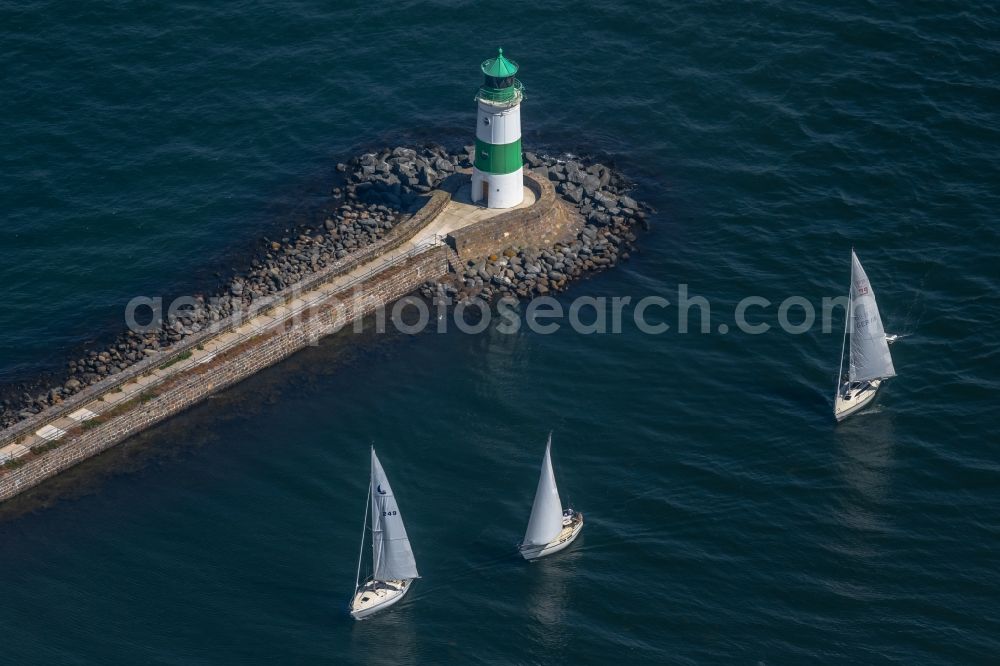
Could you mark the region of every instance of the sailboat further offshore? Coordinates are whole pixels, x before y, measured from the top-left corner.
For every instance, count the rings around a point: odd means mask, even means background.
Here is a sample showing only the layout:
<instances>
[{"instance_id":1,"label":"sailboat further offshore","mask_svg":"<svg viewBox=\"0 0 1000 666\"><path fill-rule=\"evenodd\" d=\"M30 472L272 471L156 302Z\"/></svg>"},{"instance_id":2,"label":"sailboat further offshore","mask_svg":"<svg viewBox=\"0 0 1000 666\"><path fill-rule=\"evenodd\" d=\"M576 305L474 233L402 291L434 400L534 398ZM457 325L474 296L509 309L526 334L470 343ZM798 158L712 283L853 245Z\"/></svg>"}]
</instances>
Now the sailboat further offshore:
<instances>
[{"instance_id":1,"label":"sailboat further offshore","mask_svg":"<svg viewBox=\"0 0 1000 666\"><path fill-rule=\"evenodd\" d=\"M873 291L868 278L853 248L851 254L852 262L851 281L836 393L834 403L834 416L838 422L857 412L871 402L884 381L896 375L888 346L889 342L897 337L886 335ZM848 368L844 373L845 349L847 350ZM850 346L846 344L850 336Z\"/></svg>"},{"instance_id":2,"label":"sailboat further offshore","mask_svg":"<svg viewBox=\"0 0 1000 666\"><path fill-rule=\"evenodd\" d=\"M519 545L519 551L525 560L532 560L561 551L567 547L577 538L583 527L583 514L570 508L563 510L555 479L551 461L551 433L550 433L543 458L541 471L529 521L523 542Z\"/></svg>"},{"instance_id":3,"label":"sailboat further offshore","mask_svg":"<svg viewBox=\"0 0 1000 666\"><path fill-rule=\"evenodd\" d=\"M403 520L386 475L372 446L369 494L370 504L366 499L366 510L356 578L355 592L350 603L350 613L357 621L397 604L410 589L413 579L420 578ZM371 512L372 556L373 563L371 576L361 583L361 573L369 508Z\"/></svg>"}]
</instances>

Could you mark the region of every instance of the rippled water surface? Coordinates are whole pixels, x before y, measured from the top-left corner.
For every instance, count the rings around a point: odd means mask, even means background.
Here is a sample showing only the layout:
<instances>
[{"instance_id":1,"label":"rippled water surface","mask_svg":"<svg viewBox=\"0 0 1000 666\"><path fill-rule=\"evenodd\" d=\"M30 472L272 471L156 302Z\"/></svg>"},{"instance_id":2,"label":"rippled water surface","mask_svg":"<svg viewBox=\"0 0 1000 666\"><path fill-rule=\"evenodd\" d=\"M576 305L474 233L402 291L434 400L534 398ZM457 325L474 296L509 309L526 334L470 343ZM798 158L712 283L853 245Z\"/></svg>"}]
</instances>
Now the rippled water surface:
<instances>
[{"instance_id":1,"label":"rippled water surface","mask_svg":"<svg viewBox=\"0 0 1000 666\"><path fill-rule=\"evenodd\" d=\"M258 237L310 216L323 201L334 163L365 146L402 142L472 140L477 64L499 44L520 63L529 95L522 112L527 148L600 155L629 174L658 213L633 262L573 286L563 297L663 295L674 302L679 282L712 302L711 334L643 335L627 319L622 335L373 335L329 339L8 506L0 523L0 662L15 664L610 663L990 663L1000 651L1000 490L997 442L1000 130L997 114L1000 18L993 2L818 2L506 3L502 17L474 3L332 3L301 0L278 3L0 3L4 72L0 80L0 259L0 383L58 369L73 350L117 330L128 297L208 288L230 271ZM888 330L908 336L892 347L898 373L873 408L837 427L831 422L831 395L840 345L839 318L830 333L746 335L732 327L735 303L752 294L772 301L754 320L777 324L777 303L796 294L814 303L845 292L853 243L875 286ZM423 577L397 609L362 624L347 619L367 484L367 448L374 440L396 490ZM552 428L560 490L588 516L584 536L562 555L528 566L512 554L528 514L545 435Z\"/></svg>"}]
</instances>

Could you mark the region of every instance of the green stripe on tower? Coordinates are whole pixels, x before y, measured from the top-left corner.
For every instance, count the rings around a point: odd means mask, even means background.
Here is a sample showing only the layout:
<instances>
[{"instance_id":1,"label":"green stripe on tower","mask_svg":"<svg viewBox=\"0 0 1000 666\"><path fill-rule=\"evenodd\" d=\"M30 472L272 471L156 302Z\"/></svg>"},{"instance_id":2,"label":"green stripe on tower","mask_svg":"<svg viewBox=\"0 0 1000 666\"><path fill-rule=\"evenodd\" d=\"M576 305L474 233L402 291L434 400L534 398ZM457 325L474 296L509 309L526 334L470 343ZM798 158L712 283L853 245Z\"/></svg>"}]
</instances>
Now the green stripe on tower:
<instances>
[{"instance_id":1,"label":"green stripe on tower","mask_svg":"<svg viewBox=\"0 0 1000 666\"><path fill-rule=\"evenodd\" d=\"M521 138L509 144L490 144L476 138L476 152L475 167L484 172L494 174L506 174L516 172L522 165Z\"/></svg>"}]
</instances>

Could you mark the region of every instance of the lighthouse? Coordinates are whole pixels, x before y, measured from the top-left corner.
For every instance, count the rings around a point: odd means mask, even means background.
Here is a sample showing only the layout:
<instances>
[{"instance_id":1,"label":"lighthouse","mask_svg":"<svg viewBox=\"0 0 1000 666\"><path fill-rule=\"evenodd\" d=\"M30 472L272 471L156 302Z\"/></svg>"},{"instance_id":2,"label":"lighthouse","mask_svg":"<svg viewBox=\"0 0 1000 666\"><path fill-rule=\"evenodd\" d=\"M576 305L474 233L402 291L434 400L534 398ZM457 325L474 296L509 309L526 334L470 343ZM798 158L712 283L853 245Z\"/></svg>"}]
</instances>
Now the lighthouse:
<instances>
[{"instance_id":1,"label":"lighthouse","mask_svg":"<svg viewBox=\"0 0 1000 666\"><path fill-rule=\"evenodd\" d=\"M522 83L515 78L519 65L503 55L502 49L498 49L498 56L481 62L481 69L485 78L476 96L478 107L474 165L471 183L471 197L473 202L481 202L489 208L511 208L521 203L523 198L523 180L521 138L520 105L524 96Z\"/></svg>"}]
</instances>

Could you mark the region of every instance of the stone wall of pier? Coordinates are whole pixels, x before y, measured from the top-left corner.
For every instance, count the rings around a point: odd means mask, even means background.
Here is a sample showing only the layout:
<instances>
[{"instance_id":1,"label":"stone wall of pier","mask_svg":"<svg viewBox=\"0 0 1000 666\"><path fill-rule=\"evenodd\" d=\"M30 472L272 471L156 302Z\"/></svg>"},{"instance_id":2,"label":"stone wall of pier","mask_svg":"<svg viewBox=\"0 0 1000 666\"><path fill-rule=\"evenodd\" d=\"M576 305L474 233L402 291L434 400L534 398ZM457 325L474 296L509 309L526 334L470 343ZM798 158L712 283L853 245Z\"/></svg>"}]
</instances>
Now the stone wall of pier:
<instances>
[{"instance_id":1,"label":"stone wall of pier","mask_svg":"<svg viewBox=\"0 0 1000 666\"><path fill-rule=\"evenodd\" d=\"M413 291L422 283L442 277L448 270L446 247L439 245L410 258L375 275L359 288L334 294L288 326L252 338L242 346L157 388L157 395L95 426L68 433L65 442L42 455L26 458L22 466L8 470L0 477L0 501L6 500L56 474L107 449L150 426L182 411L212 394L236 383L308 346L321 337L334 333L349 323Z\"/></svg>"}]
</instances>

